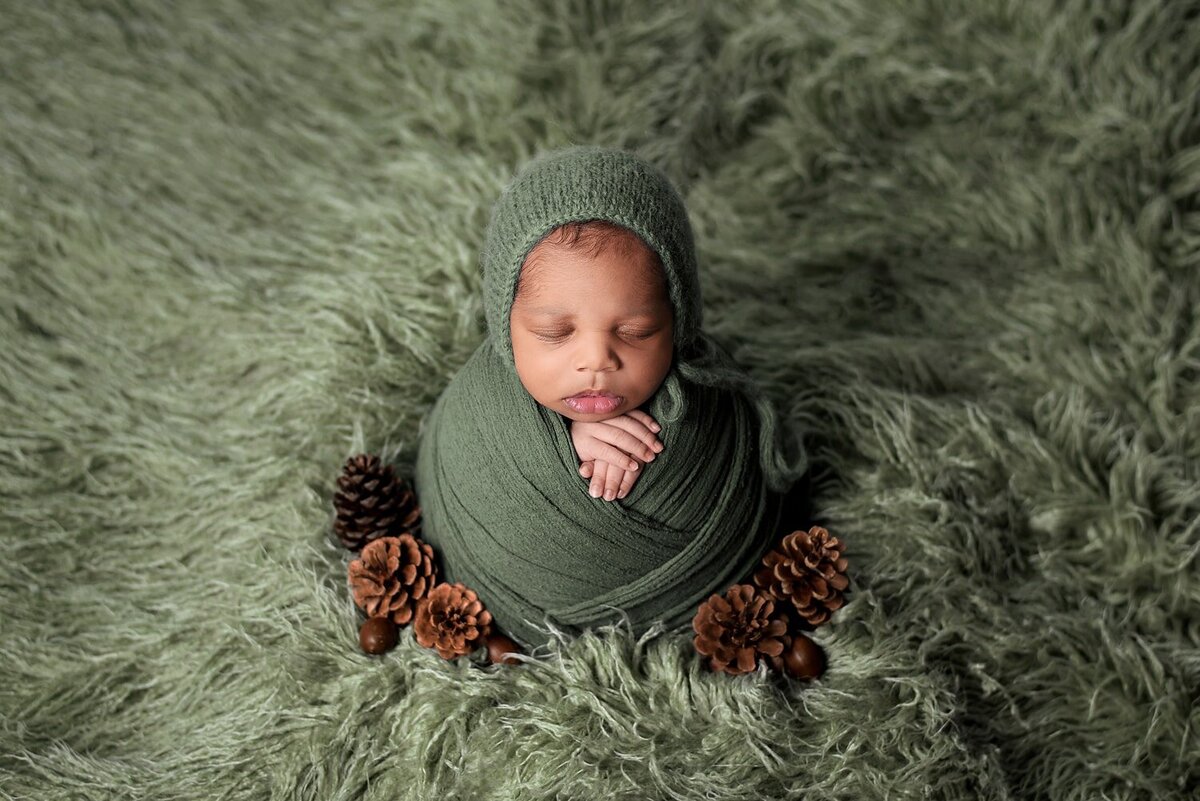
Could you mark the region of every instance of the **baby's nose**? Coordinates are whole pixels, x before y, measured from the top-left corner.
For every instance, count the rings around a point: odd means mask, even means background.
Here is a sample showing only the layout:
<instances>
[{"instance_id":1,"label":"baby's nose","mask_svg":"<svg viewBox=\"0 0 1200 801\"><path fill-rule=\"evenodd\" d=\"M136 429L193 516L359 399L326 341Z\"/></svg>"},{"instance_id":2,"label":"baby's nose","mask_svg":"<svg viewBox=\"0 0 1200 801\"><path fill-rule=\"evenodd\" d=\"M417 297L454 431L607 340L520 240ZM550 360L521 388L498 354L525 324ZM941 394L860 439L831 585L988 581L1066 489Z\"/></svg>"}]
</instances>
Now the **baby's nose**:
<instances>
[{"instance_id":1,"label":"baby's nose","mask_svg":"<svg viewBox=\"0 0 1200 801\"><path fill-rule=\"evenodd\" d=\"M582 343L577 360L577 369L581 371L609 371L619 366L619 361L613 348L603 339Z\"/></svg>"}]
</instances>

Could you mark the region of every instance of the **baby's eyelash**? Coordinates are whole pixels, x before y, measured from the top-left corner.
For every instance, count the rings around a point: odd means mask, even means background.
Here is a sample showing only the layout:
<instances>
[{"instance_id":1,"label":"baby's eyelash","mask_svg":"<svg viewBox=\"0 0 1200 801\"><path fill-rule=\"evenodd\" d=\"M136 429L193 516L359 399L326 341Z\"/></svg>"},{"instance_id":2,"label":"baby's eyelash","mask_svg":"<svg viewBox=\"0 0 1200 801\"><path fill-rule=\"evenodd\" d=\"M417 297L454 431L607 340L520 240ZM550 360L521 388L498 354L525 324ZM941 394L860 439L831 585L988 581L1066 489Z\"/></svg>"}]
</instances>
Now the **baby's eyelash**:
<instances>
[{"instance_id":1,"label":"baby's eyelash","mask_svg":"<svg viewBox=\"0 0 1200 801\"><path fill-rule=\"evenodd\" d=\"M569 331L560 333L540 332L533 332L536 338L546 341L554 341L563 339L571 333ZM647 339L653 336L657 332L653 331L647 332L626 332L625 336L631 337L635 339Z\"/></svg>"}]
</instances>

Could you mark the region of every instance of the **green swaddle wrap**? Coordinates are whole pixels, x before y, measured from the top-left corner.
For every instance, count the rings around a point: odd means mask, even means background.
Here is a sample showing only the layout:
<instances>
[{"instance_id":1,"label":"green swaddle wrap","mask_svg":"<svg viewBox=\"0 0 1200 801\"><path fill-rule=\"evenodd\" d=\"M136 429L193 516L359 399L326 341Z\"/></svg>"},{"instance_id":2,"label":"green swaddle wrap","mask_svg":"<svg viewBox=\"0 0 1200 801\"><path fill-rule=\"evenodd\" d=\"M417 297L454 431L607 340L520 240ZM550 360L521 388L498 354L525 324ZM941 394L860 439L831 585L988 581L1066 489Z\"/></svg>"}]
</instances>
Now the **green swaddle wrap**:
<instances>
[{"instance_id":1,"label":"green swaddle wrap","mask_svg":"<svg viewBox=\"0 0 1200 801\"><path fill-rule=\"evenodd\" d=\"M548 623L570 635L627 616L636 634L661 620L669 630L690 621L701 601L746 576L776 540L782 495L808 465L798 436L796 459L785 460L775 413L751 379L716 341L701 331L700 291L691 229L683 202L664 174L630 151L578 145L533 159L512 181L494 206L482 254L488 336L455 375L422 422L415 481L423 512L423 538L436 549L445 581L460 582L477 592L499 629L528 649L551 640ZM525 389L515 369L508 320L523 258L544 235L565 222L597 219L617 223L636 233L660 255L674 312L674 354L670 372L643 408L661 425L662 450L623 500L591 498L570 435L570 420L538 403Z\"/></svg>"}]
</instances>

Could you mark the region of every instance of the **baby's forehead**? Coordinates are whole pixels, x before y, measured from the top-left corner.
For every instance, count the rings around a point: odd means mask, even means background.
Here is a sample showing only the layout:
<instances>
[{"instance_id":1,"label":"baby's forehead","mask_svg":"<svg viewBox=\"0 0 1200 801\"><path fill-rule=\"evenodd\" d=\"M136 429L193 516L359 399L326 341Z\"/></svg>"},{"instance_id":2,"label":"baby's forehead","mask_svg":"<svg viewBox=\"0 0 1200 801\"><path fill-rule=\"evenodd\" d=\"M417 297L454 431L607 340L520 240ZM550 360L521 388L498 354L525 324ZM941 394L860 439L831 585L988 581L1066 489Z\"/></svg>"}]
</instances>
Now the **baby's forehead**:
<instances>
[{"instance_id":1,"label":"baby's forehead","mask_svg":"<svg viewBox=\"0 0 1200 801\"><path fill-rule=\"evenodd\" d=\"M578 265L571 265L560 270L551 258L526 263L522 266L518 279L517 297L530 300L536 298L594 296L597 290L595 285L571 279L573 271L578 269ZM667 291L666 276L659 266L655 264L633 266L621 276L620 285L621 294L653 301L665 296ZM598 291L612 294L617 290L606 286Z\"/></svg>"},{"instance_id":2,"label":"baby's forehead","mask_svg":"<svg viewBox=\"0 0 1200 801\"><path fill-rule=\"evenodd\" d=\"M563 252L584 253L594 257L606 252L614 253L624 258L642 255L657 260L657 253L635 232L622 226L604 221L595 221L567 223L555 227L543 235L527 253L524 263L537 262L554 254Z\"/></svg>"},{"instance_id":3,"label":"baby's forehead","mask_svg":"<svg viewBox=\"0 0 1200 801\"><path fill-rule=\"evenodd\" d=\"M632 232L622 228L624 233L606 234L588 241L580 240L570 241L555 237L562 227L542 237L531 249L522 261L518 274L519 279L531 281L543 273L548 273L560 264L564 256L581 256L594 258L606 253L614 255L626 262L629 268L628 277L632 281L650 284L658 283L666 277L658 253Z\"/></svg>"},{"instance_id":4,"label":"baby's forehead","mask_svg":"<svg viewBox=\"0 0 1200 801\"><path fill-rule=\"evenodd\" d=\"M553 307L556 299L573 299L584 295L595 296L595 284L589 287L576 280L576 271L580 269L580 260L608 258L611 268L613 256L621 262L620 293L627 301L647 308L670 303L668 281L659 254L631 229L603 220L590 220L565 223L550 230L528 251L518 271L514 303L528 309L532 300L545 300Z\"/></svg>"}]
</instances>

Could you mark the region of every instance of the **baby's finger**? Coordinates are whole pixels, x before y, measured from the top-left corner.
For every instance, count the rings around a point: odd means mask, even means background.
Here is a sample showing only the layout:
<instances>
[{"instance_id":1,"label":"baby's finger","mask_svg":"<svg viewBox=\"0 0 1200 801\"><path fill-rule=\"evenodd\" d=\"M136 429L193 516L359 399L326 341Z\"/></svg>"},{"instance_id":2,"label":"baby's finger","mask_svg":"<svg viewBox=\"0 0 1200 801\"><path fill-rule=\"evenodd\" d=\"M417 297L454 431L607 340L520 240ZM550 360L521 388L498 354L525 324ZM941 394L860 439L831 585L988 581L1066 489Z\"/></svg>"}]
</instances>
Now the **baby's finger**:
<instances>
[{"instance_id":1,"label":"baby's finger","mask_svg":"<svg viewBox=\"0 0 1200 801\"><path fill-rule=\"evenodd\" d=\"M607 463L600 461L595 462L594 471L590 482L589 493L593 498L600 497L603 493L605 484L606 472L608 467Z\"/></svg>"},{"instance_id":2,"label":"baby's finger","mask_svg":"<svg viewBox=\"0 0 1200 801\"><path fill-rule=\"evenodd\" d=\"M626 497L630 491L638 476L638 473L631 471L625 471L621 483L617 496L620 499Z\"/></svg>"},{"instance_id":3,"label":"baby's finger","mask_svg":"<svg viewBox=\"0 0 1200 801\"><path fill-rule=\"evenodd\" d=\"M599 473L601 462L606 462L618 468L634 470L638 469L638 462L630 458L628 453L597 438L595 452L597 466L595 471Z\"/></svg>"},{"instance_id":4,"label":"baby's finger","mask_svg":"<svg viewBox=\"0 0 1200 801\"><path fill-rule=\"evenodd\" d=\"M638 410L630 412L608 420L600 421L601 426L617 427L630 433L655 452L661 452L663 445L660 439L656 435L652 427L658 428L658 424L647 414Z\"/></svg>"},{"instance_id":5,"label":"baby's finger","mask_svg":"<svg viewBox=\"0 0 1200 801\"><path fill-rule=\"evenodd\" d=\"M615 500L626 471L609 466L606 474L604 499L608 501Z\"/></svg>"},{"instance_id":6,"label":"baby's finger","mask_svg":"<svg viewBox=\"0 0 1200 801\"><path fill-rule=\"evenodd\" d=\"M651 433L643 428L639 422L632 420L626 419L623 425L607 425L602 429L597 431L594 436L598 440L610 443L624 451L627 455L647 461L652 461L661 446L655 447L657 441ZM624 426L632 428L642 428L644 440ZM607 424L614 421L602 421ZM621 462L612 462L618 466Z\"/></svg>"},{"instance_id":7,"label":"baby's finger","mask_svg":"<svg viewBox=\"0 0 1200 801\"><path fill-rule=\"evenodd\" d=\"M633 417L642 423L653 432L658 433L662 429L651 415L640 409L636 409L626 413L628 416Z\"/></svg>"},{"instance_id":8,"label":"baby's finger","mask_svg":"<svg viewBox=\"0 0 1200 801\"><path fill-rule=\"evenodd\" d=\"M590 478L593 472L594 464L592 461L586 461L581 464L579 471L584 478Z\"/></svg>"}]
</instances>

